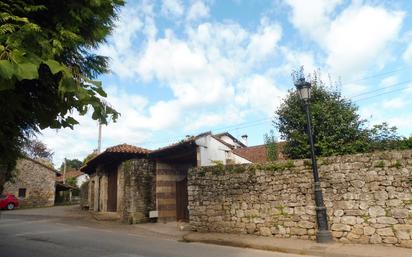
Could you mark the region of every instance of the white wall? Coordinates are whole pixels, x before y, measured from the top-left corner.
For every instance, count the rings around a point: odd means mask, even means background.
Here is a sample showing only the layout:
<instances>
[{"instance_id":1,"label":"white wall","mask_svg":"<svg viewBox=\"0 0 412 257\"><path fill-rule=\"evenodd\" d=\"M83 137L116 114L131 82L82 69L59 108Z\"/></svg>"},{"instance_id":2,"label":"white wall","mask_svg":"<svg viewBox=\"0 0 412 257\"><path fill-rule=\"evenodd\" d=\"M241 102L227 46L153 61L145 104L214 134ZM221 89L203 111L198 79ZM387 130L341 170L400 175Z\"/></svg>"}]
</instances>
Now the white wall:
<instances>
[{"instance_id":1,"label":"white wall","mask_svg":"<svg viewBox=\"0 0 412 257\"><path fill-rule=\"evenodd\" d=\"M89 175L85 174L81 175L76 178L76 185L80 188L82 184L89 180Z\"/></svg>"},{"instance_id":2,"label":"white wall","mask_svg":"<svg viewBox=\"0 0 412 257\"><path fill-rule=\"evenodd\" d=\"M208 166L215 165L217 160L223 164L227 164L227 160L229 159L233 162L237 164L245 163L249 163L251 162L243 158L232 153L230 148L221 142L217 140L210 135L206 135L202 137L197 139L196 143L199 149L200 155L200 166Z\"/></svg>"},{"instance_id":3,"label":"white wall","mask_svg":"<svg viewBox=\"0 0 412 257\"><path fill-rule=\"evenodd\" d=\"M242 147L239 143L235 142L232 138L226 135L222 135L224 136L218 137L222 140L234 146L236 147L234 148Z\"/></svg>"}]
</instances>

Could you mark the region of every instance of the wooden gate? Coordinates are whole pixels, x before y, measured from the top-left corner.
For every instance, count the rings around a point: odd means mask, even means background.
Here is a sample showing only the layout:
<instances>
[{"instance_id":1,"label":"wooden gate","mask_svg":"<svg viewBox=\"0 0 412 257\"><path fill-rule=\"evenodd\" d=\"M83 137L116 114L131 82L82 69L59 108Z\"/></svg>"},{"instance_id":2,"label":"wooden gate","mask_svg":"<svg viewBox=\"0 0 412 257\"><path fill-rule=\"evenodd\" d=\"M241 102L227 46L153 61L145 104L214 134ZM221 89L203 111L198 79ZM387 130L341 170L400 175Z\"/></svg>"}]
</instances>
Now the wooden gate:
<instances>
[{"instance_id":1,"label":"wooden gate","mask_svg":"<svg viewBox=\"0 0 412 257\"><path fill-rule=\"evenodd\" d=\"M108 194L107 207L107 211L112 212L116 212L117 210L117 170L113 170L115 171L110 171L108 175Z\"/></svg>"},{"instance_id":2,"label":"wooden gate","mask_svg":"<svg viewBox=\"0 0 412 257\"><path fill-rule=\"evenodd\" d=\"M176 217L178 221L189 221L188 202L187 180L187 176L184 180L176 182Z\"/></svg>"}]
</instances>

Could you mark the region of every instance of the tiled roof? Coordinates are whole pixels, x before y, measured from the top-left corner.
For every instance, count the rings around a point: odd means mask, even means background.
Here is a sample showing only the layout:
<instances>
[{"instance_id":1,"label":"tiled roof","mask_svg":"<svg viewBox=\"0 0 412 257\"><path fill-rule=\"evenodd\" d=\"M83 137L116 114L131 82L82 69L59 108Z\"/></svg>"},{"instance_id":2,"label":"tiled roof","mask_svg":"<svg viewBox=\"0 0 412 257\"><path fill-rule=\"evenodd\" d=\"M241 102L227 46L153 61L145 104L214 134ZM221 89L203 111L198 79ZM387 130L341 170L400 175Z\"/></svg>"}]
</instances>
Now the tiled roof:
<instances>
[{"instance_id":1,"label":"tiled roof","mask_svg":"<svg viewBox=\"0 0 412 257\"><path fill-rule=\"evenodd\" d=\"M125 144L121 144L119 145L113 146L106 149L104 152L117 153L130 153L143 154L147 154L151 152L150 150L143 148L131 145Z\"/></svg>"},{"instance_id":2,"label":"tiled roof","mask_svg":"<svg viewBox=\"0 0 412 257\"><path fill-rule=\"evenodd\" d=\"M78 170L73 170L71 171L66 172L65 177L66 181L69 178L75 177L75 178L84 174L86 174ZM62 172L62 176L56 177L56 181L62 182L63 180L63 174Z\"/></svg>"},{"instance_id":3,"label":"tiled roof","mask_svg":"<svg viewBox=\"0 0 412 257\"><path fill-rule=\"evenodd\" d=\"M199 134L196 136L191 136L187 137L184 139L176 143L171 144L167 146L159 148L155 150L151 151L151 153L156 153L168 150L179 146L184 144L193 142L197 139L206 135L211 135L211 132L206 132Z\"/></svg>"},{"instance_id":4,"label":"tiled roof","mask_svg":"<svg viewBox=\"0 0 412 257\"><path fill-rule=\"evenodd\" d=\"M233 150L233 153L250 161L254 163L260 163L267 162L267 153L266 146L264 145L259 145L257 146L248 147L242 148L238 148Z\"/></svg>"},{"instance_id":5,"label":"tiled roof","mask_svg":"<svg viewBox=\"0 0 412 257\"><path fill-rule=\"evenodd\" d=\"M258 146L254 146L242 148L238 148L233 150L233 153L250 161L254 163L263 163L268 161L266 145L256 145ZM283 160L286 158L285 157L282 152L285 144L285 142L279 142L277 143L278 151L278 160Z\"/></svg>"},{"instance_id":6,"label":"tiled roof","mask_svg":"<svg viewBox=\"0 0 412 257\"><path fill-rule=\"evenodd\" d=\"M143 148L127 144L122 144L114 146L108 148L88 161L85 165L80 168L80 170L84 172L89 173L97 163L112 155L121 154L141 155L145 155L151 152L150 150ZM125 157L121 157L120 159L124 158Z\"/></svg>"}]
</instances>

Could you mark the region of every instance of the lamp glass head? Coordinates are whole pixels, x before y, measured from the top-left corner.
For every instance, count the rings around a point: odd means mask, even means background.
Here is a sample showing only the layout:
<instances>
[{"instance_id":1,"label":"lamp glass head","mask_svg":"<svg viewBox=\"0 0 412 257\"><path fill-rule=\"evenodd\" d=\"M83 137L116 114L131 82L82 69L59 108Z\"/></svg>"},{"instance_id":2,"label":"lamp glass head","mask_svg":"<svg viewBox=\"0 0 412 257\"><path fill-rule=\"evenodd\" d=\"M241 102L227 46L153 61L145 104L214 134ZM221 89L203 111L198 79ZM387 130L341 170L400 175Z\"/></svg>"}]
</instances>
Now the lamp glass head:
<instances>
[{"instance_id":1,"label":"lamp glass head","mask_svg":"<svg viewBox=\"0 0 412 257\"><path fill-rule=\"evenodd\" d=\"M308 101L311 97L311 84L310 82L306 82L304 78L300 78L295 84L296 88L297 88L298 94L301 100L306 101Z\"/></svg>"}]
</instances>

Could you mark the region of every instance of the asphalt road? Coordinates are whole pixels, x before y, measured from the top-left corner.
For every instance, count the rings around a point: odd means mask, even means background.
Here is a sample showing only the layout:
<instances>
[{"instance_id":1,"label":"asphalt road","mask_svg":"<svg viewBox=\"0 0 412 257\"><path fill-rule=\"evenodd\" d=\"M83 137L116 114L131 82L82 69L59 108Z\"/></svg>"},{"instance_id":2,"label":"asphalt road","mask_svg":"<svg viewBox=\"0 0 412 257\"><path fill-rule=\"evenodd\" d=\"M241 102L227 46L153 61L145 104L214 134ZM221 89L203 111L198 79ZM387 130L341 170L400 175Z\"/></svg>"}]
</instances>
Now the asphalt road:
<instances>
[{"instance_id":1,"label":"asphalt road","mask_svg":"<svg viewBox=\"0 0 412 257\"><path fill-rule=\"evenodd\" d=\"M302 255L287 254L240 248L196 243L186 243L154 236L132 233L126 229L108 227L100 225L96 227L78 219L47 216L31 215L29 210L23 215L15 215L11 212L3 212L0 218L0 257L7 257L129 257L251 257L302 257Z\"/></svg>"}]
</instances>

